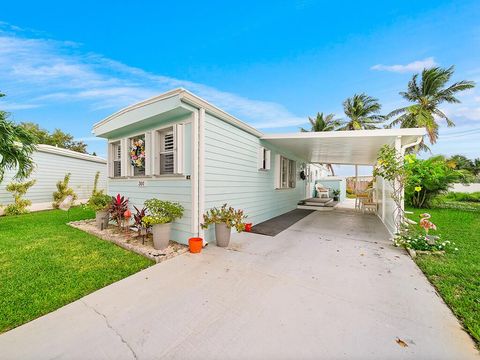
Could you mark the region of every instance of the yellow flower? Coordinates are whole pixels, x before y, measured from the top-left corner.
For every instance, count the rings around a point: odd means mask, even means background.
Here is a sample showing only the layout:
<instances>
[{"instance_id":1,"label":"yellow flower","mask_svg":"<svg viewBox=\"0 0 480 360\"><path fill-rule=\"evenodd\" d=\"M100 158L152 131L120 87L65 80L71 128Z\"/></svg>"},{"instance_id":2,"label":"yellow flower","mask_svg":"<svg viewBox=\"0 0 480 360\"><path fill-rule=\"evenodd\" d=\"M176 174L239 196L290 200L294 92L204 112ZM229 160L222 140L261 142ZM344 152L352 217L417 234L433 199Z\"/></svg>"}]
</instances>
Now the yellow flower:
<instances>
[{"instance_id":1,"label":"yellow flower","mask_svg":"<svg viewBox=\"0 0 480 360\"><path fill-rule=\"evenodd\" d=\"M415 189L416 192L420 192L422 189L422 187L420 186L416 186Z\"/></svg>"}]
</instances>

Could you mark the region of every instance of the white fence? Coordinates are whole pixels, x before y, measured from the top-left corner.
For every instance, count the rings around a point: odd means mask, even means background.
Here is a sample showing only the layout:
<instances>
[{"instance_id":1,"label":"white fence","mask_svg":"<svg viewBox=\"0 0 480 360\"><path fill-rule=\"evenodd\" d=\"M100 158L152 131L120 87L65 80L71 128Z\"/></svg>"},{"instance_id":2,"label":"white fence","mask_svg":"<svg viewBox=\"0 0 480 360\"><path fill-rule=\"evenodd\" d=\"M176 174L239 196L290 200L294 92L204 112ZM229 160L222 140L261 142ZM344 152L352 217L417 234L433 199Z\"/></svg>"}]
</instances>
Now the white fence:
<instances>
[{"instance_id":1,"label":"white fence","mask_svg":"<svg viewBox=\"0 0 480 360\"><path fill-rule=\"evenodd\" d=\"M95 174L99 171L100 175L98 186L99 189L106 189L106 183L107 169L106 160L95 156L80 153L47 145L38 145L37 150L33 155L33 159L35 163L35 169L28 180L35 179L36 183L32 186L24 197L32 201L32 205L29 210L41 210L51 208L51 204L53 200L53 192L56 191L56 183L64 178L67 173L71 173L69 185L75 192L78 196L79 201L84 201L88 199L92 191L93 187ZM3 181L0 185L0 205L6 205L13 202L12 194L6 191L6 187L11 181L16 171L7 171Z\"/></svg>"}]
</instances>

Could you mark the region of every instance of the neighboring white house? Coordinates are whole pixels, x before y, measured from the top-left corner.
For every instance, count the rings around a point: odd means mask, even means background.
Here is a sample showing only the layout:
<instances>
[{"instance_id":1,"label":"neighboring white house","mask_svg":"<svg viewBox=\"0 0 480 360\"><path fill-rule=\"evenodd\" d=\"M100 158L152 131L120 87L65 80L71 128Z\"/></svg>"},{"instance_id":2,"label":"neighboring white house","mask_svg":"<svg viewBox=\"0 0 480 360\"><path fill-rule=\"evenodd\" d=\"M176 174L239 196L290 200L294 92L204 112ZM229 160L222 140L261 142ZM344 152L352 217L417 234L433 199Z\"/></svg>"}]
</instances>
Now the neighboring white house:
<instances>
[{"instance_id":1,"label":"neighboring white house","mask_svg":"<svg viewBox=\"0 0 480 360\"><path fill-rule=\"evenodd\" d=\"M108 139L108 192L112 195L119 193L129 198L131 203L139 207L148 197L180 202L186 210L184 216L173 224L172 240L185 244L190 236L203 236L208 242L214 238L211 230L205 232L201 229L202 215L207 209L227 203L233 207L243 209L248 216L249 222L258 223L294 209L299 201L311 196L316 170L318 177L326 176L324 167L317 165L322 163L371 165L375 164L378 151L383 144L395 145L399 151L419 141L424 133L423 129L403 129L266 135L202 99L183 89L177 89L124 108L94 125L93 132L96 136ZM140 139L144 144L145 161L142 168L133 165L130 156L131 147ZM384 190L381 194L379 215L388 226L391 215L384 204L390 201Z\"/></svg>"},{"instance_id":2,"label":"neighboring white house","mask_svg":"<svg viewBox=\"0 0 480 360\"><path fill-rule=\"evenodd\" d=\"M37 145L37 149L33 154L33 158L35 165L35 169L27 180L35 179L36 183L32 186L24 197L32 201L32 205L29 210L41 210L50 208L53 200L53 192L56 191L56 183L64 178L67 173L71 173L69 185L76 193L80 202L84 202L89 198L93 188L95 174L99 171L100 175L98 189L106 189L107 163L105 159L98 157L48 145ZM6 191L6 187L11 181L16 172L11 170L6 172L4 179L0 185L0 205L6 205L13 202L12 194Z\"/></svg>"}]
</instances>

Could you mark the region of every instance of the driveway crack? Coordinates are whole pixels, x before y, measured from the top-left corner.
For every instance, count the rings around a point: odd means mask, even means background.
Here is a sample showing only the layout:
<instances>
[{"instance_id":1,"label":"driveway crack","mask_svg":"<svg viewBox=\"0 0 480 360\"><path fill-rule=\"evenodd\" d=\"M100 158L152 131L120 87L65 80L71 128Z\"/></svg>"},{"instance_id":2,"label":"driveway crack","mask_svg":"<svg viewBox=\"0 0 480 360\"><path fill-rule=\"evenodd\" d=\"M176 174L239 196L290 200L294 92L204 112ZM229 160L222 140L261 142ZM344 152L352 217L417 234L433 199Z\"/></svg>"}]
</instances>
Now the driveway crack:
<instances>
[{"instance_id":1,"label":"driveway crack","mask_svg":"<svg viewBox=\"0 0 480 360\"><path fill-rule=\"evenodd\" d=\"M130 351L134 359L138 359L136 354L132 347L129 344L123 337L110 323L106 315L97 310L96 308L87 304L84 300L80 300L81 303L85 306L93 311L101 317L102 317L107 327L114 332L117 337L121 340L121 342L125 344Z\"/></svg>"}]
</instances>

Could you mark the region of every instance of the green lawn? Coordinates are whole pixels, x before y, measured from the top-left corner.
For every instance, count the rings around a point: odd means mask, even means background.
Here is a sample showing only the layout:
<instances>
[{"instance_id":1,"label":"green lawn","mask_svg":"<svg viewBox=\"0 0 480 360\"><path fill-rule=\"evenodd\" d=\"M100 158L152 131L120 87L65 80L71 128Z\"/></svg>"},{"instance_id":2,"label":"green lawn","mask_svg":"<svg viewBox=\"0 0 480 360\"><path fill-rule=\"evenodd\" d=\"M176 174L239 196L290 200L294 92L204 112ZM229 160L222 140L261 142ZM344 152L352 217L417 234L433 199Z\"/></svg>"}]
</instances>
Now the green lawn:
<instances>
[{"instance_id":1,"label":"green lawn","mask_svg":"<svg viewBox=\"0 0 480 360\"><path fill-rule=\"evenodd\" d=\"M102 240L67 225L67 213L59 210L32 213L24 215L0 218L0 332L6 331L41 316L96 290L132 274L153 264L150 260L125 250L111 243ZM93 212L78 207L70 210L70 221L93 218Z\"/></svg>"},{"instance_id":2,"label":"green lawn","mask_svg":"<svg viewBox=\"0 0 480 360\"><path fill-rule=\"evenodd\" d=\"M418 220L418 215L424 212L429 212L432 216L431 221L437 225L437 233L441 234L443 240L449 240L455 242L459 250L454 253L448 253L443 256L417 256L416 261L418 265L437 289L444 299L478 344L480 344L480 212L466 211L447 209L408 209L414 212L413 219Z\"/></svg>"}]
</instances>

